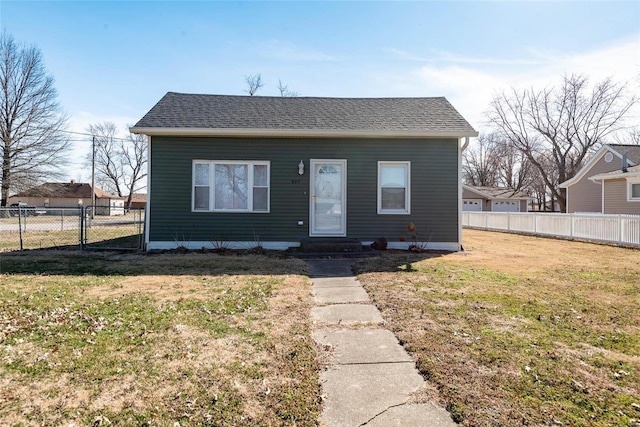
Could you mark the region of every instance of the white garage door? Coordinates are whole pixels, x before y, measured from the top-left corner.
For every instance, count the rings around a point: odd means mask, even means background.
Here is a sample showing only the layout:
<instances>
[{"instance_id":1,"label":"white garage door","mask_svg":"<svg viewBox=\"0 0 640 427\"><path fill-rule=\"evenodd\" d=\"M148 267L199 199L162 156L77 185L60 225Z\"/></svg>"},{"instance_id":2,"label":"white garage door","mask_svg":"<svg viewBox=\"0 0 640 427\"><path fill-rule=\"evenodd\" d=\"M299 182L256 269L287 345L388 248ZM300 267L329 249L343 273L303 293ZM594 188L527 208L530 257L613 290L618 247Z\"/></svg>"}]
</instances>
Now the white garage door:
<instances>
[{"instance_id":1,"label":"white garage door","mask_svg":"<svg viewBox=\"0 0 640 427\"><path fill-rule=\"evenodd\" d=\"M518 201L502 200L493 200L492 203L492 211L497 212L519 212L520 205Z\"/></svg>"},{"instance_id":2,"label":"white garage door","mask_svg":"<svg viewBox=\"0 0 640 427\"><path fill-rule=\"evenodd\" d=\"M465 211L482 211L482 200L480 199L464 199L463 201L463 205L462 210Z\"/></svg>"}]
</instances>

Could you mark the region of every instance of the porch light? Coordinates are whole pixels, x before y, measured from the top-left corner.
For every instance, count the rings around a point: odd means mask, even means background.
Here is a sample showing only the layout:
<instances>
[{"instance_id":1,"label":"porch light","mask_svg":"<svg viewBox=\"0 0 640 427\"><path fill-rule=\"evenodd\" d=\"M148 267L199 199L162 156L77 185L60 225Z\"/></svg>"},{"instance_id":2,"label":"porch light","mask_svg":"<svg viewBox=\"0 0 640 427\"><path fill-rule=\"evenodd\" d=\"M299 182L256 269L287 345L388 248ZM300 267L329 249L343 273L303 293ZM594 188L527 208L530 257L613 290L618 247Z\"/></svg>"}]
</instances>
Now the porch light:
<instances>
[{"instance_id":1,"label":"porch light","mask_svg":"<svg viewBox=\"0 0 640 427\"><path fill-rule=\"evenodd\" d=\"M298 166L298 171L299 175L303 175L304 173L304 164L303 160L301 160Z\"/></svg>"}]
</instances>

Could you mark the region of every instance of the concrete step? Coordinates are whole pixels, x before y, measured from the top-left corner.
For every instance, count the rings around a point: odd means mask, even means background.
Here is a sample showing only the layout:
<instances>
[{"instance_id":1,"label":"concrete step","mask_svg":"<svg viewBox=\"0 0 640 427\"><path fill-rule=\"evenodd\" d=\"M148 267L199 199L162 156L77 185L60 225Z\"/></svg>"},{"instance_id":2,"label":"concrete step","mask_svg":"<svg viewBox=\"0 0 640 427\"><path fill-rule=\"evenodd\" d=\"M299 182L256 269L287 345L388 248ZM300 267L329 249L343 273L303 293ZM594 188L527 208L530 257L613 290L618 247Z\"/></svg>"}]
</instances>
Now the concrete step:
<instances>
[{"instance_id":1,"label":"concrete step","mask_svg":"<svg viewBox=\"0 0 640 427\"><path fill-rule=\"evenodd\" d=\"M344 238L323 238L319 239L315 238L310 238L301 240L300 245L299 252L306 253L333 253L356 252L363 252L363 245L358 239Z\"/></svg>"}]
</instances>

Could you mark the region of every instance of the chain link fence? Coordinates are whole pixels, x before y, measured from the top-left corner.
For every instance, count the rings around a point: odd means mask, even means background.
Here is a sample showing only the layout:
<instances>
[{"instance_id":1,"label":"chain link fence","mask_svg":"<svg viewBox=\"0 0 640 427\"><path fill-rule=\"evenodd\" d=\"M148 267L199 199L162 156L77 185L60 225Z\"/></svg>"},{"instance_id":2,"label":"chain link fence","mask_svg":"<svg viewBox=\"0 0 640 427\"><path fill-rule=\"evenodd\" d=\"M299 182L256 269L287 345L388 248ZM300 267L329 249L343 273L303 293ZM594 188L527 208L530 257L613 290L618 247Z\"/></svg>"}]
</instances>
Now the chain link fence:
<instances>
[{"instance_id":1,"label":"chain link fence","mask_svg":"<svg viewBox=\"0 0 640 427\"><path fill-rule=\"evenodd\" d=\"M8 251L32 249L52 249L67 248L111 250L137 250L143 248L144 225L145 209L121 210L118 215L105 215L105 207L46 208L39 208L28 206L13 206L6 208L0 208L0 251Z\"/></svg>"}]
</instances>

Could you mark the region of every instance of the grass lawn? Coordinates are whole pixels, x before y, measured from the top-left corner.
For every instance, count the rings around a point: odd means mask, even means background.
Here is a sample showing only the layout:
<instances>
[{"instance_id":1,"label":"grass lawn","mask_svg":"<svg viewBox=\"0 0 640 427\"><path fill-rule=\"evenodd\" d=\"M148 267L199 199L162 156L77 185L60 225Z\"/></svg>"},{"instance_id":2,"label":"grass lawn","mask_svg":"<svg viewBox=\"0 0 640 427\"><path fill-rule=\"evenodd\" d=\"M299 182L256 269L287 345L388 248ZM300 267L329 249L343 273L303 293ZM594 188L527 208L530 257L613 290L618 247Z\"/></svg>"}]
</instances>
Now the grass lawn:
<instances>
[{"instance_id":1,"label":"grass lawn","mask_svg":"<svg viewBox=\"0 0 640 427\"><path fill-rule=\"evenodd\" d=\"M310 336L310 281L304 276L305 267L302 261L250 255L241 257L209 254L127 255L69 252L0 253L0 425L141 425L168 426L183 425L316 426L320 402L316 348Z\"/></svg>"},{"instance_id":2,"label":"grass lawn","mask_svg":"<svg viewBox=\"0 0 640 427\"><path fill-rule=\"evenodd\" d=\"M632 419L640 419L640 251L592 244L469 230L463 230L464 252L439 256L392 253L358 263L356 267L360 279L396 336L416 360L419 370L436 388L431 394L447 407L456 421L468 426L560 425L571 426L634 426Z\"/></svg>"}]
</instances>

